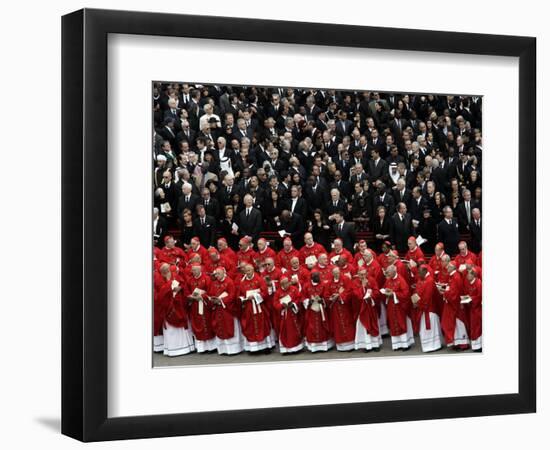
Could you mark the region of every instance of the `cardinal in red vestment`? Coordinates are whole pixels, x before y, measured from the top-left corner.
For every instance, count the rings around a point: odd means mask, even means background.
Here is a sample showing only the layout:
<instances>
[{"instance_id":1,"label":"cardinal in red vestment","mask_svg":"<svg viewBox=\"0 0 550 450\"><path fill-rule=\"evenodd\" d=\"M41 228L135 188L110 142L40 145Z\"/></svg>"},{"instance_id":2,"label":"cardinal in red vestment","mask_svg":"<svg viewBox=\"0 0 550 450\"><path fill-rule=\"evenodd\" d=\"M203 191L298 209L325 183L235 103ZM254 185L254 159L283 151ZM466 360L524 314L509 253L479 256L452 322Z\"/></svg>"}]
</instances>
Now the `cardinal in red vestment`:
<instances>
[{"instance_id":1,"label":"cardinal in red vestment","mask_svg":"<svg viewBox=\"0 0 550 450\"><path fill-rule=\"evenodd\" d=\"M438 313L438 298L439 296L433 275L429 271L428 266L424 264L418 268L417 277L414 292L411 298L414 308L413 307L414 328L419 335L423 352L427 352L439 350L442 346L441 341L440 321Z\"/></svg>"},{"instance_id":2,"label":"cardinal in red vestment","mask_svg":"<svg viewBox=\"0 0 550 450\"><path fill-rule=\"evenodd\" d=\"M334 266L331 264L329 262L327 254L323 253L319 255L317 263L312 270L318 272L320 275L322 282L328 281L331 277Z\"/></svg>"},{"instance_id":3,"label":"cardinal in red vestment","mask_svg":"<svg viewBox=\"0 0 550 450\"><path fill-rule=\"evenodd\" d=\"M382 299L376 280L372 277L369 277L366 269L362 268L358 270L357 277L354 281L354 304L358 305L358 312L355 317L356 323L355 346L356 350L363 349L367 351L373 350L378 351L383 342L380 334L379 317L377 305Z\"/></svg>"},{"instance_id":4,"label":"cardinal in red vestment","mask_svg":"<svg viewBox=\"0 0 550 450\"><path fill-rule=\"evenodd\" d=\"M217 248L221 256L225 257L229 261L231 262L232 267L236 269L237 265L237 256L234 250L229 247L226 239L222 237L217 240Z\"/></svg>"},{"instance_id":5,"label":"cardinal in red vestment","mask_svg":"<svg viewBox=\"0 0 550 450\"><path fill-rule=\"evenodd\" d=\"M289 270L291 266L291 258L295 257L299 258L299 252L294 248L292 244L292 240L287 236L283 241L283 249L280 250L277 255L277 266L282 269Z\"/></svg>"},{"instance_id":6,"label":"cardinal in red vestment","mask_svg":"<svg viewBox=\"0 0 550 450\"><path fill-rule=\"evenodd\" d=\"M348 250L343 247L343 243L341 239L338 238L333 241L333 250L328 256L331 263L335 265L340 257L345 257L348 263L353 261L353 255Z\"/></svg>"},{"instance_id":7,"label":"cardinal in red vestment","mask_svg":"<svg viewBox=\"0 0 550 450\"><path fill-rule=\"evenodd\" d=\"M238 285L237 294L242 303L241 326L244 338L244 348L246 351L255 352L263 350L268 350L276 344L272 333L269 312L263 303L267 295L267 288L265 280L258 274L254 270L253 264L246 264L243 268L244 274Z\"/></svg>"},{"instance_id":8,"label":"cardinal in red vestment","mask_svg":"<svg viewBox=\"0 0 550 450\"><path fill-rule=\"evenodd\" d=\"M216 337L216 347L219 354L226 354L230 355L239 353L243 351L242 334L239 319L241 308L240 302L236 295L236 289L233 280L228 276L224 267L220 266L213 270L214 278L208 287L207 293L212 306L212 313L211 315L212 327Z\"/></svg>"},{"instance_id":9,"label":"cardinal in red vestment","mask_svg":"<svg viewBox=\"0 0 550 450\"><path fill-rule=\"evenodd\" d=\"M279 349L280 353L294 353L303 350L302 321L302 317L300 305L300 294L296 286L292 285L288 276L285 275L281 278L279 286L274 295L273 302L274 311L279 315L278 325Z\"/></svg>"},{"instance_id":10,"label":"cardinal in red vestment","mask_svg":"<svg viewBox=\"0 0 550 450\"><path fill-rule=\"evenodd\" d=\"M467 322L467 318L464 306L461 302L461 296L463 292L463 280L454 263L451 262L447 264L447 270L449 274L448 286L441 288L444 302L441 321L442 330L448 347L454 347L458 350L467 348L469 344L469 340L466 326Z\"/></svg>"},{"instance_id":11,"label":"cardinal in red vestment","mask_svg":"<svg viewBox=\"0 0 550 450\"><path fill-rule=\"evenodd\" d=\"M467 275L463 290L464 295L471 297L471 302L467 304L469 311L469 336L471 340L471 348L475 351L482 351L482 282L474 270L470 270Z\"/></svg>"},{"instance_id":12,"label":"cardinal in red vestment","mask_svg":"<svg viewBox=\"0 0 550 450\"><path fill-rule=\"evenodd\" d=\"M309 281L304 284L302 292L303 305L305 309L304 326L305 347L311 352L326 351L333 347L334 342L331 338L330 325L326 303L323 296L325 288L318 271L313 270Z\"/></svg>"},{"instance_id":13,"label":"cardinal in red vestment","mask_svg":"<svg viewBox=\"0 0 550 450\"><path fill-rule=\"evenodd\" d=\"M325 248L320 244L314 242L312 233L307 232L304 236L304 246L300 249L299 254L299 258L301 263L307 265L311 269L315 265L319 255L326 252ZM315 257L313 259L306 261L309 257ZM311 262L308 264L310 260Z\"/></svg>"},{"instance_id":14,"label":"cardinal in red vestment","mask_svg":"<svg viewBox=\"0 0 550 450\"><path fill-rule=\"evenodd\" d=\"M185 267L187 261L187 257L184 251L180 247L176 247L176 242L172 236L170 234L164 238L165 245L160 251L159 260L162 264L164 262L182 269Z\"/></svg>"},{"instance_id":15,"label":"cardinal in red vestment","mask_svg":"<svg viewBox=\"0 0 550 450\"><path fill-rule=\"evenodd\" d=\"M203 263L207 260L209 256L206 248L200 244L200 239L197 237L193 237L190 242L190 246L188 250L189 253L195 253L199 255Z\"/></svg>"},{"instance_id":16,"label":"cardinal in red vestment","mask_svg":"<svg viewBox=\"0 0 550 450\"><path fill-rule=\"evenodd\" d=\"M180 356L191 352L195 350L193 341L193 337L188 328L189 321L186 302L184 296L184 282L171 269L169 263L163 263L160 267L159 271L161 276L155 278L154 315L155 336L159 336L159 331L163 335L162 350L166 356ZM155 339L157 344L160 344L159 340ZM157 347L156 351L161 350Z\"/></svg>"},{"instance_id":17,"label":"cardinal in red vestment","mask_svg":"<svg viewBox=\"0 0 550 450\"><path fill-rule=\"evenodd\" d=\"M392 349L396 350L400 349L407 350L414 344L414 338L412 322L409 316L411 309L411 303L409 287L405 279L397 271L395 265L389 265L385 272L386 279L382 293L386 296L385 300L387 311L387 320L392 342Z\"/></svg>"},{"instance_id":18,"label":"cardinal in red vestment","mask_svg":"<svg viewBox=\"0 0 550 450\"><path fill-rule=\"evenodd\" d=\"M191 275L187 280L187 296L190 304L189 311L192 330L195 337L196 348L199 353L215 351L216 347L215 333L212 328L211 314L212 310L212 304L208 299L208 291L210 283L210 278L202 272L202 266L196 263L191 265Z\"/></svg>"},{"instance_id":19,"label":"cardinal in red vestment","mask_svg":"<svg viewBox=\"0 0 550 450\"><path fill-rule=\"evenodd\" d=\"M329 317L334 338L336 345L337 351L349 351L354 349L355 331L355 325L351 306L352 296L352 288L350 279L341 275L339 267L335 267L332 271L332 275L326 283L323 296L327 301L329 308Z\"/></svg>"},{"instance_id":20,"label":"cardinal in red vestment","mask_svg":"<svg viewBox=\"0 0 550 450\"><path fill-rule=\"evenodd\" d=\"M257 258L256 263L259 271L262 272L265 270L265 262L267 258L271 258L275 260L277 256L276 252L271 248L270 248L268 243L265 238L260 238L257 242L258 251L257 252Z\"/></svg>"},{"instance_id":21,"label":"cardinal in red vestment","mask_svg":"<svg viewBox=\"0 0 550 450\"><path fill-rule=\"evenodd\" d=\"M242 268L247 264L251 264L254 268L256 265L256 261L258 257L257 253L253 250L252 245L251 239L246 236L241 238L239 242L239 250L237 253L237 264L240 271L242 272Z\"/></svg>"}]
</instances>

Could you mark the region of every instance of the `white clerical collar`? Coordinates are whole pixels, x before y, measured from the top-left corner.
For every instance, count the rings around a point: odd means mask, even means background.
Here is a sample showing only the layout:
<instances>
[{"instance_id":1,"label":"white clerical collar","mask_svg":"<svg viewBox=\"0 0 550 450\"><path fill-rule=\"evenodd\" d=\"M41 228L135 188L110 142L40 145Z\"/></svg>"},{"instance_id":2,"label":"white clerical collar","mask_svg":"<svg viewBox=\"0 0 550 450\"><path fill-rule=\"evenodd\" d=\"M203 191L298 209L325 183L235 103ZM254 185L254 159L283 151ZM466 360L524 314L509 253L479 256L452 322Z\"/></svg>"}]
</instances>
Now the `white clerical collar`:
<instances>
[{"instance_id":1,"label":"white clerical collar","mask_svg":"<svg viewBox=\"0 0 550 450\"><path fill-rule=\"evenodd\" d=\"M394 275L393 279L397 279L398 275L396 271L395 277Z\"/></svg>"}]
</instances>

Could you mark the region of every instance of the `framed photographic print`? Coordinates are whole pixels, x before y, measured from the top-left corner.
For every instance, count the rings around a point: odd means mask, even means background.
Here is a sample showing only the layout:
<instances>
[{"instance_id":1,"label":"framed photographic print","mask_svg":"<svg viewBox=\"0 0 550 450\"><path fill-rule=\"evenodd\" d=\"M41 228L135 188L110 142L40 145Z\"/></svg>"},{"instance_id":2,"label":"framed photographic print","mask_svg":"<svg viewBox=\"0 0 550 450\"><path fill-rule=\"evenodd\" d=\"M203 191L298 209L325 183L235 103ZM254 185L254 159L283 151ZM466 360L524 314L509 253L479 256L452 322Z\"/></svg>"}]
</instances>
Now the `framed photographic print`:
<instances>
[{"instance_id":1,"label":"framed photographic print","mask_svg":"<svg viewBox=\"0 0 550 450\"><path fill-rule=\"evenodd\" d=\"M535 253L536 182L535 177L535 38L245 19L84 9L63 17L63 156L62 432L76 439L91 441L535 412Z\"/></svg>"}]
</instances>

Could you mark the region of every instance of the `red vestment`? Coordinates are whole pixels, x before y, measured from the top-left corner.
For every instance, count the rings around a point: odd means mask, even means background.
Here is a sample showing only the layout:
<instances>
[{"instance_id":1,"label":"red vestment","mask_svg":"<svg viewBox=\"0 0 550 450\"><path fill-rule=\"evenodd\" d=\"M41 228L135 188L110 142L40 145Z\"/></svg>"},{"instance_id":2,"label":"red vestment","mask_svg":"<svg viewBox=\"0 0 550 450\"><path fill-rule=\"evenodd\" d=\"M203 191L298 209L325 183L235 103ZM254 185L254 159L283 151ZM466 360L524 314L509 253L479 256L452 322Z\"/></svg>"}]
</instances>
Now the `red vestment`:
<instances>
[{"instance_id":1,"label":"red vestment","mask_svg":"<svg viewBox=\"0 0 550 450\"><path fill-rule=\"evenodd\" d=\"M253 305L252 301L242 301L241 324L243 334L249 342L260 342L270 335L271 329L271 325L269 315L269 310L262 304L264 303ZM252 290L258 289L263 299L267 299L267 287L263 278L255 272L254 275L250 280L243 276L238 286L237 290L239 298L246 298L246 292Z\"/></svg>"},{"instance_id":2,"label":"red vestment","mask_svg":"<svg viewBox=\"0 0 550 450\"><path fill-rule=\"evenodd\" d=\"M364 255L360 252L357 252L354 256L354 260L353 262L356 267L360 267L365 266L367 261L366 262L365 254L369 252L372 256L373 260L377 260L377 256L375 252L371 249L367 249ZM362 264L358 261L362 260L364 264Z\"/></svg>"},{"instance_id":3,"label":"red vestment","mask_svg":"<svg viewBox=\"0 0 550 450\"><path fill-rule=\"evenodd\" d=\"M199 244L194 250L191 246L188 250L190 254L194 253L199 255L201 259L201 264L204 264L209 258L209 254L207 249L203 246Z\"/></svg>"},{"instance_id":4,"label":"red vestment","mask_svg":"<svg viewBox=\"0 0 550 450\"><path fill-rule=\"evenodd\" d=\"M162 276L155 277L154 292L154 336L163 335L163 326L165 321L175 327L180 327L187 328L188 322L187 310L184 297L184 282L178 277L172 274L171 278L167 280ZM183 289L174 296L172 286L174 280L178 281Z\"/></svg>"},{"instance_id":5,"label":"red vestment","mask_svg":"<svg viewBox=\"0 0 550 450\"><path fill-rule=\"evenodd\" d=\"M436 281L439 282L439 274L446 271L442 264L441 258L446 254L442 253L440 257L434 254L430 259L429 261L429 265L430 267L433 271Z\"/></svg>"},{"instance_id":6,"label":"red vestment","mask_svg":"<svg viewBox=\"0 0 550 450\"><path fill-rule=\"evenodd\" d=\"M231 339L234 335L234 318L238 318L240 311L240 302L235 295L235 285L231 278L227 276L222 280L214 279L209 285L207 293L210 297L220 297L224 292L228 294L221 299L222 305L212 304L212 311L211 318L212 328L216 336L221 339Z\"/></svg>"},{"instance_id":7,"label":"red vestment","mask_svg":"<svg viewBox=\"0 0 550 450\"><path fill-rule=\"evenodd\" d=\"M275 251L267 245L263 251L259 251L257 252L257 256L258 266L260 266L266 262L264 261L268 258L272 258L276 263L277 259L277 255Z\"/></svg>"},{"instance_id":8,"label":"red vestment","mask_svg":"<svg viewBox=\"0 0 550 450\"><path fill-rule=\"evenodd\" d=\"M187 256L185 252L179 247L170 248L166 247L163 247L160 252L159 257L159 261L162 263L167 263L171 265L174 265L181 268L185 267L187 260Z\"/></svg>"},{"instance_id":9,"label":"red vestment","mask_svg":"<svg viewBox=\"0 0 550 450\"><path fill-rule=\"evenodd\" d=\"M341 275L337 281L331 276L329 280L325 285L323 297L327 302L329 306L329 319L336 344L351 342L355 340L355 324L352 311L351 302L353 292L352 291L351 280ZM338 298L332 302L328 299L334 294L338 294Z\"/></svg>"},{"instance_id":10,"label":"red vestment","mask_svg":"<svg viewBox=\"0 0 550 450\"><path fill-rule=\"evenodd\" d=\"M453 343L456 324L456 319L459 319L467 326L466 314L462 304L460 303L463 290L463 282L462 277L459 272L455 270L449 277L449 284L443 295L444 298L444 302L441 321L441 325L444 336L447 343Z\"/></svg>"},{"instance_id":11,"label":"red vestment","mask_svg":"<svg viewBox=\"0 0 550 450\"><path fill-rule=\"evenodd\" d=\"M292 268L288 269L285 275L289 277L293 282L296 277L298 284L294 285L300 290L301 290L303 286L310 278L310 271L304 266L300 265L296 271Z\"/></svg>"},{"instance_id":12,"label":"red vestment","mask_svg":"<svg viewBox=\"0 0 550 450\"><path fill-rule=\"evenodd\" d=\"M388 326L391 336L399 336L407 332L407 322L406 320L410 312L411 307L410 292L409 286L403 277L399 274L394 278L386 279L384 286L384 289L390 289L396 295L386 296L387 318Z\"/></svg>"},{"instance_id":13,"label":"red vestment","mask_svg":"<svg viewBox=\"0 0 550 450\"><path fill-rule=\"evenodd\" d=\"M212 328L211 316L212 310L212 303L207 300L208 296L207 294L210 283L210 278L203 273L199 277L189 276L187 280L187 290L186 295L190 296L196 288L205 292L201 294L202 302L202 315L200 309L200 301L190 300L189 313L192 331L198 340L208 340L214 338L214 332Z\"/></svg>"},{"instance_id":14,"label":"red vestment","mask_svg":"<svg viewBox=\"0 0 550 450\"><path fill-rule=\"evenodd\" d=\"M302 318L300 312L300 295L297 288L291 285L285 290L280 287L276 290L273 300L273 306L274 310L278 316L278 324L277 329L280 341L283 346L287 348L292 348L298 346L302 341ZM290 296L291 302L287 307L281 303L281 299L287 296Z\"/></svg>"},{"instance_id":15,"label":"red vestment","mask_svg":"<svg viewBox=\"0 0 550 450\"><path fill-rule=\"evenodd\" d=\"M292 267L290 262L293 257L298 257L299 259L299 253L296 249L292 248L288 252L283 249L278 252L277 257L277 263L278 267L288 270Z\"/></svg>"},{"instance_id":16,"label":"red vestment","mask_svg":"<svg viewBox=\"0 0 550 450\"><path fill-rule=\"evenodd\" d=\"M317 259L321 254L326 253L325 248L320 244L314 243L310 246L305 245L300 249L299 254L300 263L305 264L305 260L310 256L315 256Z\"/></svg>"},{"instance_id":17,"label":"red vestment","mask_svg":"<svg viewBox=\"0 0 550 450\"><path fill-rule=\"evenodd\" d=\"M322 282L328 281L332 276L332 271L335 266L328 264L328 265L321 267L318 263L312 268L311 272L317 272L320 274L320 278Z\"/></svg>"},{"instance_id":18,"label":"red vestment","mask_svg":"<svg viewBox=\"0 0 550 450\"><path fill-rule=\"evenodd\" d=\"M303 286L302 293L302 299L309 299L309 302L305 312L304 325L304 333L306 340L310 343L319 343L328 341L330 338L330 324L328 316L328 312L323 305L323 312L319 311L315 311L311 308L312 304L311 298L317 296L324 299L324 285L322 282L314 284L310 281Z\"/></svg>"},{"instance_id":19,"label":"red vestment","mask_svg":"<svg viewBox=\"0 0 550 450\"><path fill-rule=\"evenodd\" d=\"M475 278L472 282L465 280L463 289L464 295L468 295L471 297L472 301L467 305L469 309L469 334L471 340L477 340L482 334L482 283L479 278Z\"/></svg>"},{"instance_id":20,"label":"red vestment","mask_svg":"<svg viewBox=\"0 0 550 450\"><path fill-rule=\"evenodd\" d=\"M460 253L456 255L454 260L456 268L458 269L460 265L465 264L471 264L475 266L478 265L477 256L472 252L468 250L466 254L467 255L461 255Z\"/></svg>"},{"instance_id":21,"label":"red vestment","mask_svg":"<svg viewBox=\"0 0 550 450\"><path fill-rule=\"evenodd\" d=\"M405 259L410 260L412 260L417 263L417 265L420 260L425 260L424 254L420 247L418 246L413 250L408 250L405 256Z\"/></svg>"},{"instance_id":22,"label":"red vestment","mask_svg":"<svg viewBox=\"0 0 550 450\"><path fill-rule=\"evenodd\" d=\"M357 305L355 309L357 310L356 321L358 317L370 336L378 336L380 333L378 315L379 315L377 305L382 298L376 282L373 278L368 278L368 286L363 286L360 279L356 279L354 283L354 304ZM368 290L371 290L371 294L369 298L364 298Z\"/></svg>"},{"instance_id":23,"label":"red vestment","mask_svg":"<svg viewBox=\"0 0 550 450\"><path fill-rule=\"evenodd\" d=\"M233 269L236 269L238 260L237 255L234 250L228 247L228 248L219 251L220 255L225 257L227 261L229 261Z\"/></svg>"},{"instance_id":24,"label":"red vestment","mask_svg":"<svg viewBox=\"0 0 550 450\"><path fill-rule=\"evenodd\" d=\"M429 274L427 274L424 279L417 277L415 292L420 298L414 310L414 317L413 326L416 333L420 330L420 321L425 319L425 330L431 330L431 325L429 312L439 314L438 299L438 293L433 276Z\"/></svg>"},{"instance_id":25,"label":"red vestment","mask_svg":"<svg viewBox=\"0 0 550 450\"><path fill-rule=\"evenodd\" d=\"M390 264L388 260L388 254L383 252L379 254L377 259L382 269L386 269Z\"/></svg>"},{"instance_id":26,"label":"red vestment","mask_svg":"<svg viewBox=\"0 0 550 450\"><path fill-rule=\"evenodd\" d=\"M256 265L256 260L258 259L258 255L257 254L252 248L248 247L248 249L244 251L240 249L237 253L237 263L239 267L240 267L246 264L251 264L254 268Z\"/></svg>"},{"instance_id":27,"label":"red vestment","mask_svg":"<svg viewBox=\"0 0 550 450\"><path fill-rule=\"evenodd\" d=\"M352 263L353 261L353 256L347 249L343 248L340 252L332 251L329 255L329 259L333 264L337 263L335 259L333 263L333 258L340 257L345 257L348 263Z\"/></svg>"}]
</instances>

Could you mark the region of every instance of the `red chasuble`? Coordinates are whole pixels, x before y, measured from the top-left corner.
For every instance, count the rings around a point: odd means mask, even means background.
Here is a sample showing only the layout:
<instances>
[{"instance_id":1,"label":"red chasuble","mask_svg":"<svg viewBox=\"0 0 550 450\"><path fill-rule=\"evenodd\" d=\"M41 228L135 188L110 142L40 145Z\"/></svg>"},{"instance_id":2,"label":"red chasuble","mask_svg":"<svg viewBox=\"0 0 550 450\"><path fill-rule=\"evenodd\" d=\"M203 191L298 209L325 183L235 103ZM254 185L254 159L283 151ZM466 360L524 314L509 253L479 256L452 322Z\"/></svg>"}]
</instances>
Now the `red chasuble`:
<instances>
[{"instance_id":1,"label":"red chasuble","mask_svg":"<svg viewBox=\"0 0 550 450\"><path fill-rule=\"evenodd\" d=\"M240 302L235 295L235 286L233 281L227 276L221 281L215 278L210 284L207 293L210 297L221 297L223 293L228 294L221 298L222 305L212 304L212 311L211 318L212 328L216 336L221 339L231 339L234 335L234 318L238 318L240 311Z\"/></svg>"},{"instance_id":2,"label":"red chasuble","mask_svg":"<svg viewBox=\"0 0 550 450\"><path fill-rule=\"evenodd\" d=\"M321 245L317 243L314 243L313 245L309 247L305 245L300 249L299 254L300 263L305 264L305 260L310 256L315 256L317 259L320 254L326 253L326 252L325 248Z\"/></svg>"},{"instance_id":3,"label":"red chasuble","mask_svg":"<svg viewBox=\"0 0 550 450\"><path fill-rule=\"evenodd\" d=\"M237 265L237 259L238 261L237 255L234 250L228 247L226 249L219 251L220 255L225 257L227 261L229 261L233 269L236 269Z\"/></svg>"},{"instance_id":4,"label":"red chasuble","mask_svg":"<svg viewBox=\"0 0 550 450\"><path fill-rule=\"evenodd\" d=\"M435 278L436 281L439 282L439 277L441 273L446 272L446 269L443 267L441 259L445 254L446 253L442 253L440 257L436 257L438 256L434 254L430 259L429 264L430 268L433 270Z\"/></svg>"},{"instance_id":5,"label":"red chasuble","mask_svg":"<svg viewBox=\"0 0 550 450\"><path fill-rule=\"evenodd\" d=\"M420 260L425 260L424 254L420 247L418 246L413 250L408 250L405 256L405 259L410 260L412 260L417 263L417 265Z\"/></svg>"},{"instance_id":6,"label":"red chasuble","mask_svg":"<svg viewBox=\"0 0 550 450\"><path fill-rule=\"evenodd\" d=\"M329 264L323 267L322 267L318 264L317 263L311 271L312 272L317 272L320 274L320 278L322 282L325 282L332 278L332 271L334 267L332 264Z\"/></svg>"},{"instance_id":7,"label":"red chasuble","mask_svg":"<svg viewBox=\"0 0 550 450\"><path fill-rule=\"evenodd\" d=\"M292 248L288 252L283 249L278 252L277 257L277 266L284 269L288 270L292 267L290 262L293 257L298 257L299 259L299 253L296 249Z\"/></svg>"},{"instance_id":8,"label":"red chasuble","mask_svg":"<svg viewBox=\"0 0 550 450\"><path fill-rule=\"evenodd\" d=\"M290 286L285 290L279 287L274 294L273 303L274 310L279 317L277 330L281 344L287 348L292 348L298 346L302 341L302 318L300 312L300 295L296 286ZM287 307L280 301L288 295L292 302Z\"/></svg>"},{"instance_id":9,"label":"red chasuble","mask_svg":"<svg viewBox=\"0 0 550 450\"><path fill-rule=\"evenodd\" d=\"M373 278L368 278L368 286L363 286L360 279L356 279L354 283L354 304L356 305L357 315L361 323L365 328L370 336L376 336L380 335L378 317L378 310L377 306L382 299L377 283ZM369 298L365 299L364 297L369 289L371 290L371 294Z\"/></svg>"},{"instance_id":10,"label":"red chasuble","mask_svg":"<svg viewBox=\"0 0 550 450\"><path fill-rule=\"evenodd\" d=\"M206 275L202 274L196 279L192 274L187 280L187 296L191 295L196 288L206 292L201 296L203 300L201 312L200 302L196 301L190 301L189 312L192 330L195 336L199 340L208 340L214 338L214 332L211 325L212 304L207 299L207 293L210 283L210 279Z\"/></svg>"},{"instance_id":11,"label":"red chasuble","mask_svg":"<svg viewBox=\"0 0 550 450\"><path fill-rule=\"evenodd\" d=\"M258 258L257 254L253 249L249 248L246 251L240 250L237 253L237 263L239 267L244 265L247 264L251 264L254 268L256 265L256 261Z\"/></svg>"},{"instance_id":12,"label":"red chasuble","mask_svg":"<svg viewBox=\"0 0 550 450\"><path fill-rule=\"evenodd\" d=\"M433 276L428 273L423 280L419 276L416 280L416 285L415 292L420 298L414 311L413 318L414 332L418 333L420 329L420 321L424 319L426 331L431 329L431 325L429 312L439 314L438 301L438 293Z\"/></svg>"},{"instance_id":13,"label":"red chasuble","mask_svg":"<svg viewBox=\"0 0 550 450\"><path fill-rule=\"evenodd\" d=\"M261 342L270 334L271 328L269 312L263 303L254 306L251 300L242 302L241 325L243 334L249 342ZM246 298L246 291L259 289L261 297L265 300L267 297L267 287L265 281L259 274L255 273L250 281L243 276L237 289L238 297Z\"/></svg>"},{"instance_id":14,"label":"red chasuble","mask_svg":"<svg viewBox=\"0 0 550 450\"><path fill-rule=\"evenodd\" d=\"M171 324L175 326L187 328L187 314L185 305L182 301L182 290L178 295L178 300L174 301L172 286L172 282L176 279L173 273L171 279L167 280L159 274L159 276L155 276L154 285L154 336L163 335L163 326L168 314L171 313ZM184 289L184 284L181 279L177 280ZM183 321L183 324L179 324Z\"/></svg>"},{"instance_id":15,"label":"red chasuble","mask_svg":"<svg viewBox=\"0 0 550 450\"><path fill-rule=\"evenodd\" d=\"M449 286L443 295L444 299L444 302L441 321L441 325L444 336L447 343L451 343L454 342L454 335L456 323L456 318L460 319L467 326L468 323L464 309L460 302L463 289L463 282L462 277L459 272L455 270L452 275L449 276Z\"/></svg>"},{"instance_id":16,"label":"red chasuble","mask_svg":"<svg viewBox=\"0 0 550 450\"><path fill-rule=\"evenodd\" d=\"M482 281L478 278L474 278L473 283L467 280L464 282L463 295L468 295L472 298L472 302L467 305L469 309L469 333L472 340L478 339L482 334Z\"/></svg>"},{"instance_id":17,"label":"red chasuble","mask_svg":"<svg viewBox=\"0 0 550 450\"><path fill-rule=\"evenodd\" d=\"M311 298L317 296L324 298L324 284L320 283L314 284L310 281L303 286L302 293L302 299L310 299L308 306L305 312L304 325L304 333L306 340L310 343L319 343L328 341L330 338L330 324L328 316L328 312L323 305L323 312L314 310L310 307L312 306Z\"/></svg>"},{"instance_id":18,"label":"red chasuble","mask_svg":"<svg viewBox=\"0 0 550 450\"><path fill-rule=\"evenodd\" d=\"M271 248L267 245L263 252L262 251L258 251L257 253L257 257L258 265L264 264L267 258L272 258L276 263L277 256L276 252Z\"/></svg>"},{"instance_id":19,"label":"red chasuble","mask_svg":"<svg viewBox=\"0 0 550 450\"><path fill-rule=\"evenodd\" d=\"M394 279L386 279L384 286L385 289L391 289L395 294L397 301L395 301L394 296L385 296L387 311L387 320L390 333L391 336L398 336L407 332L407 324L406 320L411 308L410 292L408 284L401 275L397 275Z\"/></svg>"},{"instance_id":20,"label":"red chasuble","mask_svg":"<svg viewBox=\"0 0 550 450\"><path fill-rule=\"evenodd\" d=\"M325 285L323 297L327 302L329 306L329 318L334 338L337 344L354 341L355 337L355 323L353 319L352 307L351 306L352 292L351 279L341 276L337 281L332 276ZM337 300L331 303L329 299L334 294L339 294Z\"/></svg>"},{"instance_id":21,"label":"red chasuble","mask_svg":"<svg viewBox=\"0 0 550 450\"><path fill-rule=\"evenodd\" d=\"M460 265L464 264L468 264L477 265L477 255L470 251L468 251L465 256L460 254L456 255L454 261L457 268L458 269Z\"/></svg>"},{"instance_id":22,"label":"red chasuble","mask_svg":"<svg viewBox=\"0 0 550 450\"><path fill-rule=\"evenodd\" d=\"M187 261L187 256L185 252L181 248L177 247L171 248L163 247L160 252L159 257L159 261L165 263L183 268Z\"/></svg>"}]
</instances>

